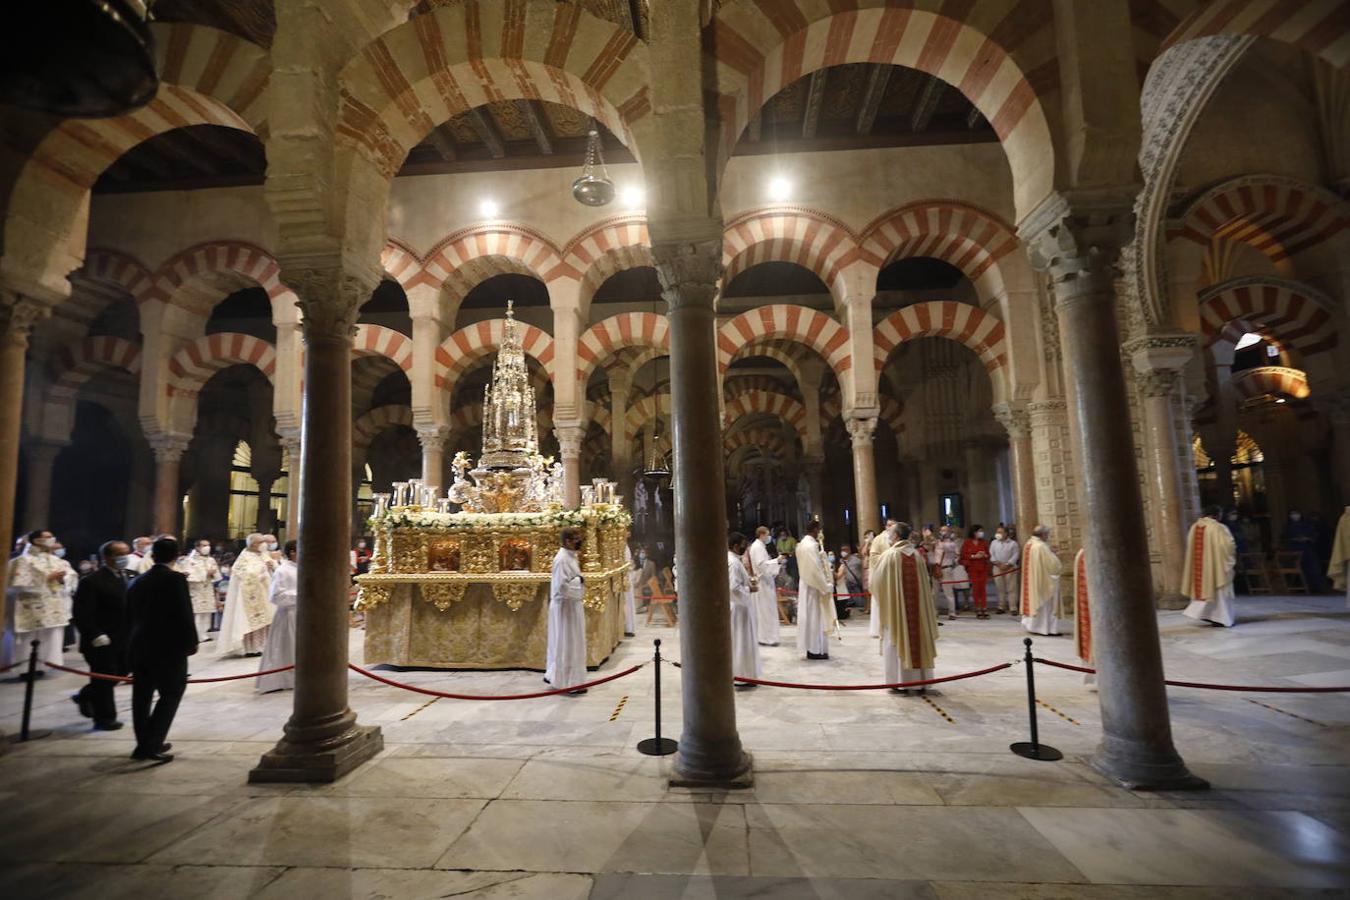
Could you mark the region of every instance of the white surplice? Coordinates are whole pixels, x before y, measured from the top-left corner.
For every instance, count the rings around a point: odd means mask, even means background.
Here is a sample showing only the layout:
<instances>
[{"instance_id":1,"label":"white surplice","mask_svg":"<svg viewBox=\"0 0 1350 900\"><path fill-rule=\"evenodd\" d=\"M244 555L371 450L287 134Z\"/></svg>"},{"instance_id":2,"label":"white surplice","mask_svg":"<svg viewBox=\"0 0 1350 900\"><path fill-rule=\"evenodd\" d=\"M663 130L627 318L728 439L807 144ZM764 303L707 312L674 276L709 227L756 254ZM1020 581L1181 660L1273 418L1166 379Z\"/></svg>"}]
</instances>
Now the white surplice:
<instances>
[{"instance_id":1,"label":"white surplice","mask_svg":"<svg viewBox=\"0 0 1350 900\"><path fill-rule=\"evenodd\" d=\"M220 578L219 564L209 553L202 555L195 548L188 554L181 557L174 565L175 570L184 574L187 578L197 630L201 640L206 640L212 617L216 609L217 598L215 584Z\"/></svg>"},{"instance_id":2,"label":"white surplice","mask_svg":"<svg viewBox=\"0 0 1350 900\"><path fill-rule=\"evenodd\" d=\"M750 591L750 577L742 558L728 550L727 561L731 610L733 675L739 677L759 678L762 673L757 638L757 617Z\"/></svg>"},{"instance_id":3,"label":"white surplice","mask_svg":"<svg viewBox=\"0 0 1350 900\"><path fill-rule=\"evenodd\" d=\"M816 655L828 654L828 632L833 630L833 591L830 577L817 540L806 534L798 543L796 550L799 578L796 643L799 650Z\"/></svg>"},{"instance_id":4,"label":"white surplice","mask_svg":"<svg viewBox=\"0 0 1350 900\"><path fill-rule=\"evenodd\" d=\"M1034 535L1027 542L1022 553L1022 625L1029 633L1055 636L1061 634L1058 620L1060 561L1048 543Z\"/></svg>"},{"instance_id":5,"label":"white surplice","mask_svg":"<svg viewBox=\"0 0 1350 900\"><path fill-rule=\"evenodd\" d=\"M273 568L272 560L265 553L246 549L239 554L233 564L220 629L217 635L215 651L219 655L262 652L266 641L266 630L270 625L275 613L275 607L268 602Z\"/></svg>"},{"instance_id":6,"label":"white surplice","mask_svg":"<svg viewBox=\"0 0 1350 900\"><path fill-rule=\"evenodd\" d=\"M776 578L780 568L778 556L770 554L765 543L757 539L752 542L748 551L752 570L758 578L758 589L753 595L756 624L757 642L770 646L777 646L780 640L780 620L777 599Z\"/></svg>"},{"instance_id":7,"label":"white surplice","mask_svg":"<svg viewBox=\"0 0 1350 900\"><path fill-rule=\"evenodd\" d=\"M269 600L275 606L275 615L268 632L259 668L260 672L295 664L295 611L297 596L297 581L298 569L295 563L287 559L281 562L272 578ZM264 692L294 688L294 669L288 671L266 675L260 675L257 680L257 691Z\"/></svg>"},{"instance_id":8,"label":"white surplice","mask_svg":"<svg viewBox=\"0 0 1350 900\"><path fill-rule=\"evenodd\" d=\"M871 590L871 576L875 571L881 557L892 545L891 533L884 530L873 538L867 549L869 581L866 589ZM875 638L881 635L878 607L874 596L869 601L869 636Z\"/></svg>"},{"instance_id":9,"label":"white surplice","mask_svg":"<svg viewBox=\"0 0 1350 900\"><path fill-rule=\"evenodd\" d=\"M561 689L584 683L586 679L586 641L583 579L575 551L560 547L552 563L547 638L547 667L545 677L554 689Z\"/></svg>"},{"instance_id":10,"label":"white surplice","mask_svg":"<svg viewBox=\"0 0 1350 900\"><path fill-rule=\"evenodd\" d=\"M9 563L8 605L9 609L4 646L0 653L0 665L24 664L30 654L32 641L39 640L38 657L39 663L63 664L63 641L65 625L71 620L73 593L79 579L72 567L63 559L39 547L29 546Z\"/></svg>"}]
</instances>

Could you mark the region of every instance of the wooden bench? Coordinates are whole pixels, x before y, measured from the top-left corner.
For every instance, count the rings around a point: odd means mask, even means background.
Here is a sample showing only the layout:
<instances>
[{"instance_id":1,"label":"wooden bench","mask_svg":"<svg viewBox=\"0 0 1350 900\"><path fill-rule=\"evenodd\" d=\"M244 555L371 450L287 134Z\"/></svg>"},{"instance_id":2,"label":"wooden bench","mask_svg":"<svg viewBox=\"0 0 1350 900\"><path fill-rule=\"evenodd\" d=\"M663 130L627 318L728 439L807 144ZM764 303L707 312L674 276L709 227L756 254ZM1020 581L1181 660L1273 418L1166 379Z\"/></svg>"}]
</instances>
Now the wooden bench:
<instances>
[{"instance_id":1,"label":"wooden bench","mask_svg":"<svg viewBox=\"0 0 1350 900\"><path fill-rule=\"evenodd\" d=\"M1309 588L1304 576L1301 564L1302 555L1300 551L1276 551L1274 557L1273 574L1280 577L1286 590L1290 593L1296 593L1309 594Z\"/></svg>"},{"instance_id":2,"label":"wooden bench","mask_svg":"<svg viewBox=\"0 0 1350 900\"><path fill-rule=\"evenodd\" d=\"M653 616L657 609L661 610L667 626L673 627L678 624L677 609L675 605L676 597L673 592L663 593L661 586L656 577L649 578L648 587L652 595L648 598L648 607L646 625L652 625Z\"/></svg>"}]
</instances>

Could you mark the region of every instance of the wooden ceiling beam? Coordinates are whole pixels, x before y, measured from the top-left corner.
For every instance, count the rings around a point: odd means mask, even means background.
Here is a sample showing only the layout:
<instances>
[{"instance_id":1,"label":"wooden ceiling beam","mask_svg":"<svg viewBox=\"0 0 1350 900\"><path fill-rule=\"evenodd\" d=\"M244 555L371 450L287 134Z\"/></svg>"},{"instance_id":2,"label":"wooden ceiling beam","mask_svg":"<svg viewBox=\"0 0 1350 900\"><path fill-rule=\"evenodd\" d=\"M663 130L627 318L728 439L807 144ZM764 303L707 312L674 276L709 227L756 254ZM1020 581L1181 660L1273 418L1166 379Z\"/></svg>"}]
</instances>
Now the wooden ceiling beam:
<instances>
[{"instance_id":1,"label":"wooden ceiling beam","mask_svg":"<svg viewBox=\"0 0 1350 900\"><path fill-rule=\"evenodd\" d=\"M911 130L916 133L923 133L929 125L944 91L945 83L941 79L929 76L911 115L910 120Z\"/></svg>"},{"instance_id":2,"label":"wooden ceiling beam","mask_svg":"<svg viewBox=\"0 0 1350 900\"><path fill-rule=\"evenodd\" d=\"M468 111L466 114L471 125L487 148L493 159L503 159L506 155L505 144L495 125L481 106Z\"/></svg>"},{"instance_id":3,"label":"wooden ceiling beam","mask_svg":"<svg viewBox=\"0 0 1350 900\"><path fill-rule=\"evenodd\" d=\"M526 99L515 100L515 105L523 117L531 134L534 139L539 150L544 155L552 155L554 151L550 132L538 107L533 100Z\"/></svg>"},{"instance_id":4,"label":"wooden ceiling beam","mask_svg":"<svg viewBox=\"0 0 1350 900\"><path fill-rule=\"evenodd\" d=\"M809 139L815 137L818 128L820 112L828 79L828 68L822 68L811 72L807 97L805 103L802 128L802 138Z\"/></svg>"},{"instance_id":5,"label":"wooden ceiling beam","mask_svg":"<svg viewBox=\"0 0 1350 900\"><path fill-rule=\"evenodd\" d=\"M762 134L762 115L763 109L754 115L747 126L746 137L752 142L760 142Z\"/></svg>"},{"instance_id":6,"label":"wooden ceiling beam","mask_svg":"<svg viewBox=\"0 0 1350 900\"><path fill-rule=\"evenodd\" d=\"M450 163L455 161L458 155L455 143L452 137L448 134L448 130L444 124L433 129L428 136L427 140L435 150L442 162Z\"/></svg>"},{"instance_id":7,"label":"wooden ceiling beam","mask_svg":"<svg viewBox=\"0 0 1350 900\"><path fill-rule=\"evenodd\" d=\"M870 67L868 81L859 108L856 125L856 133L865 136L871 134L883 98L887 88L891 72L891 65L877 64Z\"/></svg>"}]
</instances>

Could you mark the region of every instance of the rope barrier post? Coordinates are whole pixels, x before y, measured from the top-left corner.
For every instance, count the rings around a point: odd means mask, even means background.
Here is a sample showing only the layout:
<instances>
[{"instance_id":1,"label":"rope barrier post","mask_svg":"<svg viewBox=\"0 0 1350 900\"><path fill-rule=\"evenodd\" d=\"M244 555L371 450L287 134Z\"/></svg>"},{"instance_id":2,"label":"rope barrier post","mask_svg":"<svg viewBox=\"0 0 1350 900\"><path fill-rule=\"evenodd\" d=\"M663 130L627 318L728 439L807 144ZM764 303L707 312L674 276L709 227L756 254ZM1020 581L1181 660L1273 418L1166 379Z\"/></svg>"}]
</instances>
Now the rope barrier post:
<instances>
[{"instance_id":1,"label":"rope barrier post","mask_svg":"<svg viewBox=\"0 0 1350 900\"><path fill-rule=\"evenodd\" d=\"M49 729L30 729L30 724L40 640L32 640L30 648L30 654L26 674L26 682L21 724L21 729L18 735L11 738L13 742L20 743L47 737L52 733Z\"/></svg>"},{"instance_id":2,"label":"rope barrier post","mask_svg":"<svg viewBox=\"0 0 1350 900\"><path fill-rule=\"evenodd\" d=\"M653 756L663 756L675 753L678 748L678 743L672 739L661 737L661 665L662 659L660 651L661 639L654 639L655 689L655 737L641 740L637 745L637 750L644 755Z\"/></svg>"},{"instance_id":3,"label":"rope barrier post","mask_svg":"<svg viewBox=\"0 0 1350 900\"><path fill-rule=\"evenodd\" d=\"M1034 676L1034 661L1032 653L1032 638L1024 638L1025 652L1024 660L1026 668L1030 731L1030 742L1016 742L1010 745L1010 750L1017 755L1030 759L1046 761L1055 761L1063 758L1063 753L1055 748L1039 743Z\"/></svg>"}]
</instances>

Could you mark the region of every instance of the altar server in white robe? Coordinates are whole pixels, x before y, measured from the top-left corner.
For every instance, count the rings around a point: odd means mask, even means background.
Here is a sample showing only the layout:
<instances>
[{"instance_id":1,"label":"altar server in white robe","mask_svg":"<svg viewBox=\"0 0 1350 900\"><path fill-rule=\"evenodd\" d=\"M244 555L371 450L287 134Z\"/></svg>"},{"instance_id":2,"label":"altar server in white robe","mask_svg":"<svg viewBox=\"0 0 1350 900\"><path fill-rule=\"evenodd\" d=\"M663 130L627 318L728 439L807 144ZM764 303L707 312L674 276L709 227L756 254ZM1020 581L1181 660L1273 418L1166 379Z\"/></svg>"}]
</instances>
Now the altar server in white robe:
<instances>
[{"instance_id":1,"label":"altar server in white robe","mask_svg":"<svg viewBox=\"0 0 1350 900\"><path fill-rule=\"evenodd\" d=\"M1229 529L1220 522L1221 510L1215 506L1205 508L1204 513L1192 526L1187 537L1186 554L1182 575L1181 593L1192 601L1183 612L1185 616L1216 625L1231 627L1236 624L1233 583L1236 561L1236 544Z\"/></svg>"},{"instance_id":2,"label":"altar server in white robe","mask_svg":"<svg viewBox=\"0 0 1350 900\"><path fill-rule=\"evenodd\" d=\"M868 557L868 567L869 579L867 588L870 592L870 584L882 555L896 542L899 524L897 520L888 517L883 530L873 538L866 550ZM869 637L880 637L880 621L877 603L874 595L869 602Z\"/></svg>"},{"instance_id":3,"label":"altar server in white robe","mask_svg":"<svg viewBox=\"0 0 1350 900\"><path fill-rule=\"evenodd\" d=\"M625 543L625 558L627 566L627 579L623 610L624 614L624 630L626 638L635 636L637 619L635 595L642 569L636 567L630 547Z\"/></svg>"},{"instance_id":4,"label":"altar server in white robe","mask_svg":"<svg viewBox=\"0 0 1350 900\"><path fill-rule=\"evenodd\" d=\"M1049 542L1050 527L1038 524L1033 530L1032 536L1025 545L1022 556L1023 563L1021 609L1023 626L1029 633L1056 636L1061 633L1058 620L1059 578L1061 571L1061 563Z\"/></svg>"},{"instance_id":5,"label":"altar server in white robe","mask_svg":"<svg viewBox=\"0 0 1350 900\"><path fill-rule=\"evenodd\" d=\"M63 664L63 638L65 626L71 620L73 594L78 582L78 575L58 552L60 545L49 531L30 532L24 551L9 562L9 582L10 618L7 629L12 635L12 643L8 640L1 664L25 664L31 653L31 641L39 641L37 676L45 672L40 663Z\"/></svg>"},{"instance_id":6,"label":"altar server in white robe","mask_svg":"<svg viewBox=\"0 0 1350 900\"><path fill-rule=\"evenodd\" d=\"M894 532L898 540L882 554L872 569L871 586L873 605L878 610L885 681L892 684L930 679L934 677L938 623L933 587L925 557L909 539L912 529L908 524L898 523ZM906 693L908 689L892 688L894 692ZM919 693L927 689L920 686Z\"/></svg>"},{"instance_id":7,"label":"altar server in white robe","mask_svg":"<svg viewBox=\"0 0 1350 900\"><path fill-rule=\"evenodd\" d=\"M545 680L558 690L584 683L586 678L586 637L584 601L584 583L577 555L583 544L583 534L579 528L567 527L561 531L561 546L552 563L547 638L547 665ZM568 692L573 695L586 692L584 688Z\"/></svg>"},{"instance_id":8,"label":"altar server in white robe","mask_svg":"<svg viewBox=\"0 0 1350 900\"><path fill-rule=\"evenodd\" d=\"M743 534L734 531L729 535L727 561L730 595L733 677L759 678L762 672L757 639L757 616L750 589L750 577L745 558L747 542ZM755 685L737 684L737 688L749 688Z\"/></svg>"},{"instance_id":9,"label":"altar server in white robe","mask_svg":"<svg viewBox=\"0 0 1350 900\"><path fill-rule=\"evenodd\" d=\"M246 655L260 654L266 642L266 635L275 614L275 608L268 600L272 576L275 566L269 552L276 539L271 536L255 533L246 538L246 547L238 556L232 565L221 625L216 640L216 653L221 656L242 653Z\"/></svg>"},{"instance_id":10,"label":"altar server in white robe","mask_svg":"<svg viewBox=\"0 0 1350 900\"><path fill-rule=\"evenodd\" d=\"M780 622L777 596L776 577L780 570L780 559L770 552L767 544L771 538L769 528L760 525L756 531L756 538L751 544L748 551L750 570L757 582L757 589L752 595L756 619L757 643L768 646L777 646L780 641Z\"/></svg>"},{"instance_id":11,"label":"altar server in white robe","mask_svg":"<svg viewBox=\"0 0 1350 900\"><path fill-rule=\"evenodd\" d=\"M828 638L838 629L833 599L833 579L819 543L820 523L814 520L807 527L795 550L798 567L799 585L797 612L797 648L806 653L806 659L813 660L828 659Z\"/></svg>"},{"instance_id":12,"label":"altar server in white robe","mask_svg":"<svg viewBox=\"0 0 1350 900\"><path fill-rule=\"evenodd\" d=\"M298 571L297 563L297 541L291 540L285 544L284 558L278 565L272 577L268 599L275 608L275 615L267 633L266 641L259 667L259 673L295 664L295 623ZM294 669L258 676L256 687L259 694L294 688Z\"/></svg>"},{"instance_id":13,"label":"altar server in white robe","mask_svg":"<svg viewBox=\"0 0 1350 900\"><path fill-rule=\"evenodd\" d=\"M1335 534L1328 574L1336 590L1345 591L1347 607L1350 607L1350 506L1346 506L1339 520Z\"/></svg>"},{"instance_id":14,"label":"altar server in white robe","mask_svg":"<svg viewBox=\"0 0 1350 900\"><path fill-rule=\"evenodd\" d=\"M175 566L176 570L186 575L198 634L202 641L208 640L208 633L217 602L215 584L221 577L218 563L211 554L211 545L208 540L199 539L193 551L179 559Z\"/></svg>"}]
</instances>

